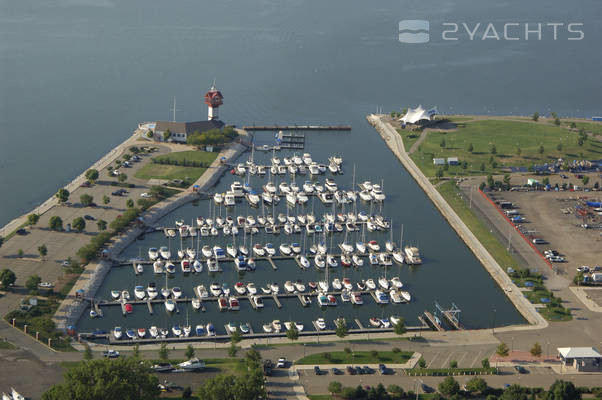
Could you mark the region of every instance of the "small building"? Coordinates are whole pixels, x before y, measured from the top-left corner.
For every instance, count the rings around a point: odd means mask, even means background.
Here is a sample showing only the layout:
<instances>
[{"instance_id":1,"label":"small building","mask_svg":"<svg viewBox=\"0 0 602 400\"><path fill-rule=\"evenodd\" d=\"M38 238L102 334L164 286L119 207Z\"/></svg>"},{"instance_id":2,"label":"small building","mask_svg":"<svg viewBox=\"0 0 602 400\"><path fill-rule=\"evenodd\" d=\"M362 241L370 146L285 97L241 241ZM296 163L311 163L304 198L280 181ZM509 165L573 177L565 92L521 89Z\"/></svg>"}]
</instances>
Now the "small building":
<instances>
[{"instance_id":1,"label":"small building","mask_svg":"<svg viewBox=\"0 0 602 400\"><path fill-rule=\"evenodd\" d=\"M436 165L444 165L446 163L444 158L433 158L433 164Z\"/></svg>"},{"instance_id":2,"label":"small building","mask_svg":"<svg viewBox=\"0 0 602 400\"><path fill-rule=\"evenodd\" d=\"M203 121L186 122L157 121L154 128L152 130L156 139L163 140L165 131L169 131L170 133L168 140L181 143L186 143L188 135L198 132L201 133L213 129L219 129L223 127L224 123L215 119Z\"/></svg>"},{"instance_id":3,"label":"small building","mask_svg":"<svg viewBox=\"0 0 602 400\"><path fill-rule=\"evenodd\" d=\"M459 163L459 161L457 157L448 157L447 159L447 163L450 165L458 165Z\"/></svg>"},{"instance_id":4,"label":"small building","mask_svg":"<svg viewBox=\"0 0 602 400\"><path fill-rule=\"evenodd\" d=\"M563 348L558 348L558 356L563 366L573 367L580 372L601 372L602 370L601 366L602 356L598 351L598 350L592 347L565 347Z\"/></svg>"}]
</instances>

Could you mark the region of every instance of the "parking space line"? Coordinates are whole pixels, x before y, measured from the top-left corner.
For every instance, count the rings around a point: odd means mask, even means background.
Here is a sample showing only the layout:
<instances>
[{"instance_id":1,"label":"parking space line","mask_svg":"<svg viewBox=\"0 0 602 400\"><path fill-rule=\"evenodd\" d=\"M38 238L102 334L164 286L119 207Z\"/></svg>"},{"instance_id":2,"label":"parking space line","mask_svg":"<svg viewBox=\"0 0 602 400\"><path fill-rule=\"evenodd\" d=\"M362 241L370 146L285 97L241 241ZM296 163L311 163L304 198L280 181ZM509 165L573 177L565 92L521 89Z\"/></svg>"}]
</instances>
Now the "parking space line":
<instances>
[{"instance_id":1,"label":"parking space line","mask_svg":"<svg viewBox=\"0 0 602 400\"><path fill-rule=\"evenodd\" d=\"M466 357L467 353L468 352L465 352L463 353L461 358L457 360L457 361L459 368L464 358Z\"/></svg>"},{"instance_id":2,"label":"parking space line","mask_svg":"<svg viewBox=\"0 0 602 400\"><path fill-rule=\"evenodd\" d=\"M473 361L470 366L471 368L474 367L475 364L480 357L480 356L482 352L483 351L479 351Z\"/></svg>"},{"instance_id":3,"label":"parking space line","mask_svg":"<svg viewBox=\"0 0 602 400\"><path fill-rule=\"evenodd\" d=\"M427 367L427 368L431 368L435 360L436 360L440 353L436 353L435 355L428 364Z\"/></svg>"},{"instance_id":4,"label":"parking space line","mask_svg":"<svg viewBox=\"0 0 602 400\"><path fill-rule=\"evenodd\" d=\"M448 356L443 363L441 367L442 368L446 368L448 365L450 359L454 352L452 352L454 351L450 352Z\"/></svg>"}]
</instances>

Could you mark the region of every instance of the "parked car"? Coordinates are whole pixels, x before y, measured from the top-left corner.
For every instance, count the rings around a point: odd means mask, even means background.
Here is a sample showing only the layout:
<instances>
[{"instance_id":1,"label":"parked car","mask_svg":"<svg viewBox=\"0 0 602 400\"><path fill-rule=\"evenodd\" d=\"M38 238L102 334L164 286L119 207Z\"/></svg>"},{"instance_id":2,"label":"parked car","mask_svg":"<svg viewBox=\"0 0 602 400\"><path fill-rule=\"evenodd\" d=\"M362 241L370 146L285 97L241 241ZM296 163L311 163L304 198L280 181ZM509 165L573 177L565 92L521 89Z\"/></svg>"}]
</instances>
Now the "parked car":
<instances>
[{"instance_id":1,"label":"parked car","mask_svg":"<svg viewBox=\"0 0 602 400\"><path fill-rule=\"evenodd\" d=\"M368 366L363 366L363 368L362 369L364 374L373 374L374 372L374 370Z\"/></svg>"},{"instance_id":2,"label":"parked car","mask_svg":"<svg viewBox=\"0 0 602 400\"><path fill-rule=\"evenodd\" d=\"M145 192L143 193L142 194L141 192L140 197L146 198L150 198L152 196L149 193Z\"/></svg>"},{"instance_id":3,"label":"parked car","mask_svg":"<svg viewBox=\"0 0 602 400\"><path fill-rule=\"evenodd\" d=\"M586 273L590 271L590 268L587 266L581 266L576 268L576 270L579 272Z\"/></svg>"},{"instance_id":4,"label":"parked car","mask_svg":"<svg viewBox=\"0 0 602 400\"><path fill-rule=\"evenodd\" d=\"M346 369L347 374L351 375L355 375L356 373L355 369L350 366L347 366Z\"/></svg>"},{"instance_id":5,"label":"parked car","mask_svg":"<svg viewBox=\"0 0 602 400\"><path fill-rule=\"evenodd\" d=\"M321 375L322 373L322 372L319 366L314 366L314 371L315 375Z\"/></svg>"},{"instance_id":6,"label":"parked car","mask_svg":"<svg viewBox=\"0 0 602 400\"><path fill-rule=\"evenodd\" d=\"M287 364L287 363L286 359L282 357L283 358L279 358L277 362L277 368L285 368Z\"/></svg>"},{"instance_id":7,"label":"parked car","mask_svg":"<svg viewBox=\"0 0 602 400\"><path fill-rule=\"evenodd\" d=\"M359 366L357 366L356 365L355 370L358 375L362 375L364 374L364 370Z\"/></svg>"},{"instance_id":8,"label":"parked car","mask_svg":"<svg viewBox=\"0 0 602 400\"><path fill-rule=\"evenodd\" d=\"M96 219L93 216L89 215L84 215L84 217L83 218L87 220L93 221Z\"/></svg>"},{"instance_id":9,"label":"parked car","mask_svg":"<svg viewBox=\"0 0 602 400\"><path fill-rule=\"evenodd\" d=\"M341 370L335 367L331 370L334 376L335 375L340 375L345 373Z\"/></svg>"},{"instance_id":10,"label":"parked car","mask_svg":"<svg viewBox=\"0 0 602 400\"><path fill-rule=\"evenodd\" d=\"M519 365L518 365L514 367L516 371L520 374L527 374L528 372L529 371L525 368Z\"/></svg>"},{"instance_id":11,"label":"parked car","mask_svg":"<svg viewBox=\"0 0 602 400\"><path fill-rule=\"evenodd\" d=\"M104 357L113 358L117 358L121 355L120 354L118 351L109 349L111 350L104 351L103 354Z\"/></svg>"},{"instance_id":12,"label":"parked car","mask_svg":"<svg viewBox=\"0 0 602 400\"><path fill-rule=\"evenodd\" d=\"M82 187L86 188L91 186L91 182L87 181L84 182L79 186Z\"/></svg>"},{"instance_id":13,"label":"parked car","mask_svg":"<svg viewBox=\"0 0 602 400\"><path fill-rule=\"evenodd\" d=\"M534 238L533 240L532 238L532 243L537 244L545 244L549 243L545 240L541 238Z\"/></svg>"},{"instance_id":14,"label":"parked car","mask_svg":"<svg viewBox=\"0 0 602 400\"><path fill-rule=\"evenodd\" d=\"M378 364L379 372L381 375L386 375L388 371L387 367L383 364Z\"/></svg>"}]
</instances>

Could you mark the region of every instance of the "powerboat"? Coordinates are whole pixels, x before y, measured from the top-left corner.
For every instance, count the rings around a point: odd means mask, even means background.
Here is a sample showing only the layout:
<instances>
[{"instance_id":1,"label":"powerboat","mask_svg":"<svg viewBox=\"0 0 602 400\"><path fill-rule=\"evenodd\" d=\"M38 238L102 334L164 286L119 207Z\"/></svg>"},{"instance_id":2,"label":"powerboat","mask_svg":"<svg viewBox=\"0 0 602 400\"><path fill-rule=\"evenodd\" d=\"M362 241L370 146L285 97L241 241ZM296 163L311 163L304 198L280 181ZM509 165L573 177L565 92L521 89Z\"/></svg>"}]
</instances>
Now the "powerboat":
<instances>
[{"instance_id":1,"label":"powerboat","mask_svg":"<svg viewBox=\"0 0 602 400\"><path fill-rule=\"evenodd\" d=\"M167 246L161 246L159 250L160 256L165 260L169 260L171 257L171 253L168 248Z\"/></svg>"},{"instance_id":2,"label":"powerboat","mask_svg":"<svg viewBox=\"0 0 602 400\"><path fill-rule=\"evenodd\" d=\"M253 251L257 257L264 257L266 253L266 252L264 248L261 244L255 244L253 247Z\"/></svg>"},{"instance_id":3,"label":"powerboat","mask_svg":"<svg viewBox=\"0 0 602 400\"><path fill-rule=\"evenodd\" d=\"M224 311L228 309L228 302L226 298L224 297L219 297L218 300L218 307L220 311Z\"/></svg>"},{"instance_id":4,"label":"powerboat","mask_svg":"<svg viewBox=\"0 0 602 400\"><path fill-rule=\"evenodd\" d=\"M226 247L226 251L229 256L233 258L235 258L237 255L237 250L234 244L228 244Z\"/></svg>"},{"instance_id":5,"label":"powerboat","mask_svg":"<svg viewBox=\"0 0 602 400\"><path fill-rule=\"evenodd\" d=\"M181 269L183 273L190 273L191 271L190 262L187 260L183 260L179 263L181 264Z\"/></svg>"},{"instance_id":6,"label":"powerboat","mask_svg":"<svg viewBox=\"0 0 602 400\"><path fill-rule=\"evenodd\" d=\"M183 332L180 326L178 325L174 325L172 328L172 332L174 336L178 337L182 336Z\"/></svg>"},{"instance_id":7,"label":"powerboat","mask_svg":"<svg viewBox=\"0 0 602 400\"><path fill-rule=\"evenodd\" d=\"M372 240L368 242L368 248L372 251L376 252L380 251L380 247L377 241L373 240Z\"/></svg>"},{"instance_id":8,"label":"powerboat","mask_svg":"<svg viewBox=\"0 0 602 400\"><path fill-rule=\"evenodd\" d=\"M324 318L320 317L315 322L316 325L319 330L325 330L326 328L326 322Z\"/></svg>"},{"instance_id":9,"label":"powerboat","mask_svg":"<svg viewBox=\"0 0 602 400\"><path fill-rule=\"evenodd\" d=\"M181 297L182 296L182 292L181 288L177 287L173 287L172 290L172 294L175 300Z\"/></svg>"},{"instance_id":10,"label":"powerboat","mask_svg":"<svg viewBox=\"0 0 602 400\"><path fill-rule=\"evenodd\" d=\"M376 327L380 327L381 325L381 321L380 319L375 317L371 317L369 320L371 326Z\"/></svg>"},{"instance_id":11,"label":"powerboat","mask_svg":"<svg viewBox=\"0 0 602 400\"><path fill-rule=\"evenodd\" d=\"M136 287L135 285L134 294L136 299L138 300L142 300L146 297L146 293L143 286L139 285L137 285Z\"/></svg>"},{"instance_id":12,"label":"powerboat","mask_svg":"<svg viewBox=\"0 0 602 400\"><path fill-rule=\"evenodd\" d=\"M395 289L391 289L389 293L391 300L393 303L398 304L404 302L404 301L400 295Z\"/></svg>"},{"instance_id":13,"label":"powerboat","mask_svg":"<svg viewBox=\"0 0 602 400\"><path fill-rule=\"evenodd\" d=\"M257 293L257 289L254 283L253 282L249 282L246 286L247 290L250 295L254 295Z\"/></svg>"},{"instance_id":14,"label":"powerboat","mask_svg":"<svg viewBox=\"0 0 602 400\"><path fill-rule=\"evenodd\" d=\"M295 287L293 283L289 280L284 283L284 287L287 293L292 293L295 291Z\"/></svg>"},{"instance_id":15,"label":"powerboat","mask_svg":"<svg viewBox=\"0 0 602 400\"><path fill-rule=\"evenodd\" d=\"M210 286L210 291L212 295L212 296L216 297L220 295L222 291L221 289L221 285L218 285L220 284L213 282Z\"/></svg>"},{"instance_id":16,"label":"powerboat","mask_svg":"<svg viewBox=\"0 0 602 400\"><path fill-rule=\"evenodd\" d=\"M292 251L292 249L290 245L285 243L281 243L283 244L280 244L279 249L282 254L282 255L287 256L291 255Z\"/></svg>"},{"instance_id":17,"label":"powerboat","mask_svg":"<svg viewBox=\"0 0 602 400\"><path fill-rule=\"evenodd\" d=\"M234 262L237 270L240 271L246 271L247 269L247 263L244 256L242 255L241 255L234 259Z\"/></svg>"},{"instance_id":18,"label":"powerboat","mask_svg":"<svg viewBox=\"0 0 602 400\"><path fill-rule=\"evenodd\" d=\"M342 288L342 284L339 278L335 278L332 283L333 288L336 290L341 290Z\"/></svg>"},{"instance_id":19,"label":"powerboat","mask_svg":"<svg viewBox=\"0 0 602 400\"><path fill-rule=\"evenodd\" d=\"M206 333L206 331L203 325L199 324L195 326L195 332L196 336L204 336Z\"/></svg>"},{"instance_id":20,"label":"powerboat","mask_svg":"<svg viewBox=\"0 0 602 400\"><path fill-rule=\"evenodd\" d=\"M214 326L211 322L206 325L207 336L215 336L215 330Z\"/></svg>"},{"instance_id":21,"label":"powerboat","mask_svg":"<svg viewBox=\"0 0 602 400\"><path fill-rule=\"evenodd\" d=\"M121 338L123 334L123 331L121 327L115 327L113 330L113 335L116 340L122 339Z\"/></svg>"},{"instance_id":22,"label":"powerboat","mask_svg":"<svg viewBox=\"0 0 602 400\"><path fill-rule=\"evenodd\" d=\"M392 265L392 261L391 257L388 253L384 252L383 252L378 255L379 263L381 265L386 266L390 266Z\"/></svg>"},{"instance_id":23,"label":"powerboat","mask_svg":"<svg viewBox=\"0 0 602 400\"><path fill-rule=\"evenodd\" d=\"M262 328L265 333L271 333L275 330L274 329L272 325L268 323L269 324L264 324L263 323Z\"/></svg>"},{"instance_id":24,"label":"powerboat","mask_svg":"<svg viewBox=\"0 0 602 400\"><path fill-rule=\"evenodd\" d=\"M112 290L111 293L112 298L113 300L117 300L119 299L121 295L120 291L116 290Z\"/></svg>"},{"instance_id":25,"label":"powerboat","mask_svg":"<svg viewBox=\"0 0 602 400\"><path fill-rule=\"evenodd\" d=\"M366 280L366 286L368 289L369 290L374 290L376 289L376 285L373 279L369 278L371 279Z\"/></svg>"},{"instance_id":26,"label":"powerboat","mask_svg":"<svg viewBox=\"0 0 602 400\"><path fill-rule=\"evenodd\" d=\"M281 324L280 320L273 320L272 322L272 326L275 332L280 332L282 328L282 324Z\"/></svg>"},{"instance_id":27,"label":"powerboat","mask_svg":"<svg viewBox=\"0 0 602 400\"><path fill-rule=\"evenodd\" d=\"M228 300L229 304L229 309L233 311L238 311L240 308L240 304L237 298L233 296L230 296Z\"/></svg>"},{"instance_id":28,"label":"powerboat","mask_svg":"<svg viewBox=\"0 0 602 400\"><path fill-rule=\"evenodd\" d=\"M149 258L154 261L158 259L159 255L157 248L151 247L150 249L149 247L148 254Z\"/></svg>"},{"instance_id":29,"label":"powerboat","mask_svg":"<svg viewBox=\"0 0 602 400\"><path fill-rule=\"evenodd\" d=\"M359 253L364 254L366 253L367 249L365 243L361 242L356 242L356 248Z\"/></svg>"},{"instance_id":30,"label":"powerboat","mask_svg":"<svg viewBox=\"0 0 602 400\"><path fill-rule=\"evenodd\" d=\"M317 268L321 269L325 268L325 260L323 255L319 254L314 258L314 262Z\"/></svg>"},{"instance_id":31,"label":"powerboat","mask_svg":"<svg viewBox=\"0 0 602 400\"><path fill-rule=\"evenodd\" d=\"M216 205L219 205L223 203L224 199L224 197L222 193L215 193L213 199Z\"/></svg>"},{"instance_id":32,"label":"powerboat","mask_svg":"<svg viewBox=\"0 0 602 400\"><path fill-rule=\"evenodd\" d=\"M362 258L357 254L353 254L352 257L352 261L355 266L359 267L363 266L364 262Z\"/></svg>"},{"instance_id":33,"label":"powerboat","mask_svg":"<svg viewBox=\"0 0 602 400\"><path fill-rule=\"evenodd\" d=\"M191 302L193 310L199 310L201 307L201 302L199 298L193 297L195 298L192 298Z\"/></svg>"},{"instance_id":34,"label":"powerboat","mask_svg":"<svg viewBox=\"0 0 602 400\"><path fill-rule=\"evenodd\" d=\"M213 256L212 250L210 246L206 245L204 245L201 250L202 253L204 257L208 258Z\"/></svg>"},{"instance_id":35,"label":"powerboat","mask_svg":"<svg viewBox=\"0 0 602 400\"><path fill-rule=\"evenodd\" d=\"M146 329L144 328L138 328L137 331L137 333L140 338L144 338L146 335Z\"/></svg>"},{"instance_id":36,"label":"powerboat","mask_svg":"<svg viewBox=\"0 0 602 400\"><path fill-rule=\"evenodd\" d=\"M166 299L164 304L165 304L166 311L171 312L173 312L175 309L175 301L172 299Z\"/></svg>"},{"instance_id":37,"label":"powerboat","mask_svg":"<svg viewBox=\"0 0 602 400\"><path fill-rule=\"evenodd\" d=\"M351 295L351 302L356 305L362 305L363 303L363 301L362 296L360 292L352 292Z\"/></svg>"},{"instance_id":38,"label":"powerboat","mask_svg":"<svg viewBox=\"0 0 602 400\"><path fill-rule=\"evenodd\" d=\"M400 290L400 294L402 297L406 302L410 302L411 300L411 294L407 291Z\"/></svg>"},{"instance_id":39,"label":"powerboat","mask_svg":"<svg viewBox=\"0 0 602 400\"><path fill-rule=\"evenodd\" d=\"M263 308L264 306L264 304L262 298L259 296L254 296L253 295L252 300L255 304L256 308Z\"/></svg>"},{"instance_id":40,"label":"powerboat","mask_svg":"<svg viewBox=\"0 0 602 400\"><path fill-rule=\"evenodd\" d=\"M275 255L276 251L276 250L273 244L271 243L267 243L264 247L265 250L269 258Z\"/></svg>"},{"instance_id":41,"label":"powerboat","mask_svg":"<svg viewBox=\"0 0 602 400\"><path fill-rule=\"evenodd\" d=\"M344 302L350 302L351 298L349 292L344 290L344 291L341 292L341 300Z\"/></svg>"},{"instance_id":42,"label":"powerboat","mask_svg":"<svg viewBox=\"0 0 602 400\"><path fill-rule=\"evenodd\" d=\"M382 304L387 304L389 303L389 299L386 293L380 290L376 290L375 293L375 295L377 299L377 303Z\"/></svg>"},{"instance_id":43,"label":"powerboat","mask_svg":"<svg viewBox=\"0 0 602 400\"><path fill-rule=\"evenodd\" d=\"M242 334L246 334L250 332L250 327L248 323L241 323L239 326L239 328Z\"/></svg>"},{"instance_id":44,"label":"powerboat","mask_svg":"<svg viewBox=\"0 0 602 400\"><path fill-rule=\"evenodd\" d=\"M225 253L223 249L218 245L215 245L213 248L213 253L216 259L217 260L225 258Z\"/></svg>"},{"instance_id":45,"label":"powerboat","mask_svg":"<svg viewBox=\"0 0 602 400\"><path fill-rule=\"evenodd\" d=\"M244 295L246 291L246 287L244 283L240 282L238 282L234 285L234 289L238 294L243 295Z\"/></svg>"},{"instance_id":46,"label":"powerboat","mask_svg":"<svg viewBox=\"0 0 602 400\"><path fill-rule=\"evenodd\" d=\"M398 289L402 288L403 287L403 283L401 281L399 277L392 277L390 281L393 286Z\"/></svg>"},{"instance_id":47,"label":"powerboat","mask_svg":"<svg viewBox=\"0 0 602 400\"><path fill-rule=\"evenodd\" d=\"M388 290L390 286L389 281L384 277L380 277L379 276L378 281L379 286L385 290Z\"/></svg>"},{"instance_id":48,"label":"powerboat","mask_svg":"<svg viewBox=\"0 0 602 400\"><path fill-rule=\"evenodd\" d=\"M209 294L207 290L204 285L200 284L202 285L197 286L197 293L198 295L201 299L209 297Z\"/></svg>"},{"instance_id":49,"label":"powerboat","mask_svg":"<svg viewBox=\"0 0 602 400\"><path fill-rule=\"evenodd\" d=\"M310 263L307 257L303 255L297 255L296 257L298 261L302 268L306 269L310 267Z\"/></svg>"},{"instance_id":50,"label":"powerboat","mask_svg":"<svg viewBox=\"0 0 602 400\"><path fill-rule=\"evenodd\" d=\"M193 264L193 268L196 273L201 273L203 268L203 267L202 263L198 260L194 260Z\"/></svg>"},{"instance_id":51,"label":"powerboat","mask_svg":"<svg viewBox=\"0 0 602 400\"><path fill-rule=\"evenodd\" d=\"M150 300L154 300L158 295L159 294L154 282L150 282L147 288L147 293Z\"/></svg>"}]
</instances>

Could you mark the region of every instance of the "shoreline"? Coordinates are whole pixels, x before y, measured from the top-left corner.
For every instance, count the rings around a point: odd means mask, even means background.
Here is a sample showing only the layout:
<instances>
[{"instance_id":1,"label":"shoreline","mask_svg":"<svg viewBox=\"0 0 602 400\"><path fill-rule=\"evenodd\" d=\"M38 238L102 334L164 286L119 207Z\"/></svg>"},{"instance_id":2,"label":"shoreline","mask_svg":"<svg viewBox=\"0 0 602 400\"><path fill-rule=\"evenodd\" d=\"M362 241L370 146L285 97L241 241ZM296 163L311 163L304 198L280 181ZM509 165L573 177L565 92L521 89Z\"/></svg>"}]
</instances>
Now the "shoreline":
<instances>
[{"instance_id":1,"label":"shoreline","mask_svg":"<svg viewBox=\"0 0 602 400\"><path fill-rule=\"evenodd\" d=\"M431 200L435 206L477 258L520 313L526 320L529 325L513 325L496 329L500 332L517 330L540 329L547 327L548 323L536 310L534 306L523 296L518 288L505 273L502 268L459 217L408 155L400 135L387 123L382 121L381 115L371 114L366 117L369 123L379 134L404 167Z\"/></svg>"}]
</instances>

